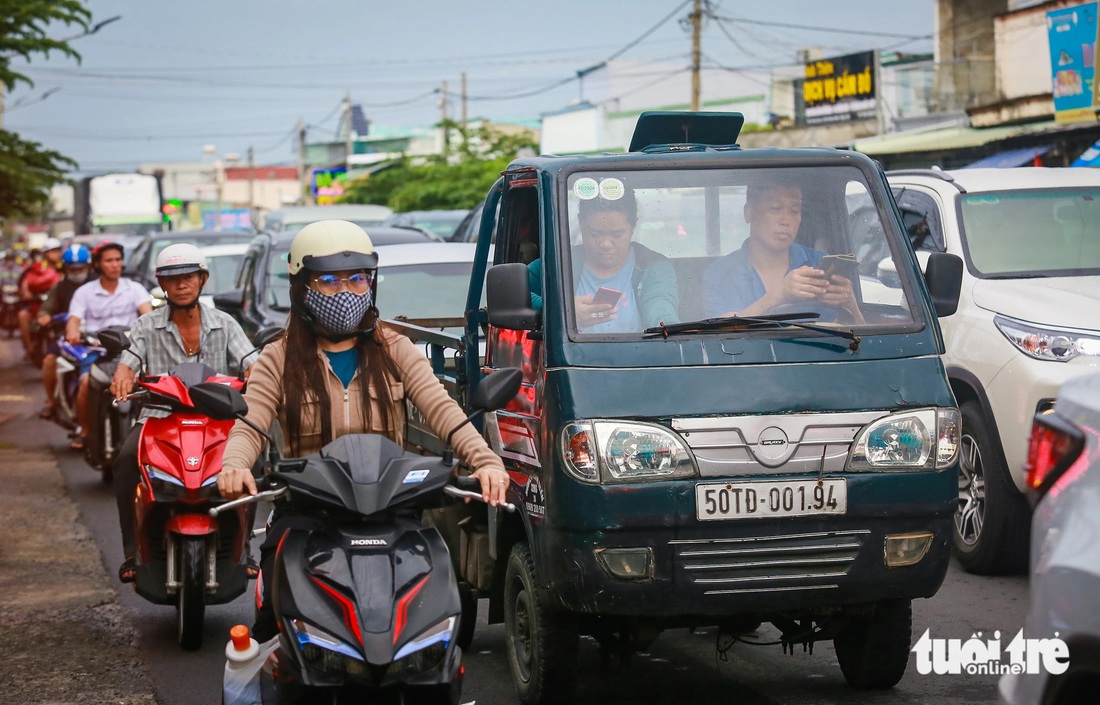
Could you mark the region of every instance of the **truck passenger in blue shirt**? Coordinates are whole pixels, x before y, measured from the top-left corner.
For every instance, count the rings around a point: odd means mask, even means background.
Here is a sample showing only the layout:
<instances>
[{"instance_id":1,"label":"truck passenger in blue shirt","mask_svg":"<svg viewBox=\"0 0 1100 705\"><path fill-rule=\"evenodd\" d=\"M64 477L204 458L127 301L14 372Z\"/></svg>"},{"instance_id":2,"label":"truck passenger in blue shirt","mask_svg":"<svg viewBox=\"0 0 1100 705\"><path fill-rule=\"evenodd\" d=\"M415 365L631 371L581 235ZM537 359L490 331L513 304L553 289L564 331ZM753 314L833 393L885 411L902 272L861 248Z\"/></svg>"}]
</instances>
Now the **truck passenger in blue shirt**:
<instances>
[{"instance_id":1,"label":"truck passenger in blue shirt","mask_svg":"<svg viewBox=\"0 0 1100 705\"><path fill-rule=\"evenodd\" d=\"M822 320L844 319L853 322L862 322L851 279L841 274L829 276L817 266L825 252L807 247L795 242L802 219L802 189L797 185L776 180L750 184L747 190L744 217L749 226L749 235L742 247L711 264L704 273L703 285L705 312L708 317L762 315L784 304L805 304L805 310L822 313Z\"/></svg>"}]
</instances>

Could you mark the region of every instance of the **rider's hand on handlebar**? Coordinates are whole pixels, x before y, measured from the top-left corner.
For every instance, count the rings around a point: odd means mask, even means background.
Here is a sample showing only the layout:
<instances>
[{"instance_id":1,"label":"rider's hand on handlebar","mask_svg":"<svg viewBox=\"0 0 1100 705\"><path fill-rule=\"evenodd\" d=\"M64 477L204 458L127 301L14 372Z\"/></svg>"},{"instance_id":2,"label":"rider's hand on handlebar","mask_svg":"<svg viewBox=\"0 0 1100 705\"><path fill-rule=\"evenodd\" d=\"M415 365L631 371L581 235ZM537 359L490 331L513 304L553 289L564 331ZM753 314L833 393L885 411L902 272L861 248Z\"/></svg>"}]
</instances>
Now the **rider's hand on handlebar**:
<instances>
[{"instance_id":1,"label":"rider's hand on handlebar","mask_svg":"<svg viewBox=\"0 0 1100 705\"><path fill-rule=\"evenodd\" d=\"M510 483L510 479L507 473L498 468L480 468L469 476L473 478L477 478L481 486L482 499L491 506L498 506L506 503L506 492Z\"/></svg>"},{"instance_id":2,"label":"rider's hand on handlebar","mask_svg":"<svg viewBox=\"0 0 1100 705\"><path fill-rule=\"evenodd\" d=\"M222 497L228 500L232 500L244 495L247 488L247 494L254 495L258 492L255 480L250 469L242 468L223 468L217 477L217 486Z\"/></svg>"},{"instance_id":3,"label":"rider's hand on handlebar","mask_svg":"<svg viewBox=\"0 0 1100 705\"><path fill-rule=\"evenodd\" d=\"M111 393L117 401L126 401L127 397L133 390L136 373L124 364L120 364L116 370L111 383L110 388Z\"/></svg>"},{"instance_id":4,"label":"rider's hand on handlebar","mask_svg":"<svg viewBox=\"0 0 1100 705\"><path fill-rule=\"evenodd\" d=\"M68 343L72 345L78 345L81 341L81 334L79 330L74 331L66 331L65 338Z\"/></svg>"}]
</instances>

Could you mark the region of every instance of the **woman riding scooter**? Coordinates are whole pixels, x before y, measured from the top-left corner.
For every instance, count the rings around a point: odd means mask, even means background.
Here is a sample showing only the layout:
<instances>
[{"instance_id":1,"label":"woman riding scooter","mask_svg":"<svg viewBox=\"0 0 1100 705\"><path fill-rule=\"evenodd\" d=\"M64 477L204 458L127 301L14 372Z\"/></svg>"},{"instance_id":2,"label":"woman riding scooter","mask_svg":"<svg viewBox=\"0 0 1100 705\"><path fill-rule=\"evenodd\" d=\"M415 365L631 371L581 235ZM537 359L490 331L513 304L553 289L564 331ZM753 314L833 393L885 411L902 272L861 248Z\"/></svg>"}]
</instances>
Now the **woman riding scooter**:
<instances>
[{"instance_id":1,"label":"woman riding scooter","mask_svg":"<svg viewBox=\"0 0 1100 705\"><path fill-rule=\"evenodd\" d=\"M348 221L330 220L309 224L292 240L289 256L291 306L286 337L266 347L251 374L245 397L248 404L248 421L266 430L277 418L284 432L284 455L298 458L315 452L335 438L352 433L382 433L398 444L404 443L406 398L415 405L440 438L467 420L465 414L436 378L426 357L409 339L381 324L375 303L378 256L365 230ZM263 447L262 436L239 421L230 434L217 483L221 494L228 499L258 492L251 470ZM466 425L453 434L453 447L480 482L483 499L494 506L504 503L509 479L502 463L472 426ZM289 528L312 528L311 516L276 515L261 549L261 575L271 571L278 541ZM269 583L265 583L253 636L262 642L276 635Z\"/></svg>"}]
</instances>

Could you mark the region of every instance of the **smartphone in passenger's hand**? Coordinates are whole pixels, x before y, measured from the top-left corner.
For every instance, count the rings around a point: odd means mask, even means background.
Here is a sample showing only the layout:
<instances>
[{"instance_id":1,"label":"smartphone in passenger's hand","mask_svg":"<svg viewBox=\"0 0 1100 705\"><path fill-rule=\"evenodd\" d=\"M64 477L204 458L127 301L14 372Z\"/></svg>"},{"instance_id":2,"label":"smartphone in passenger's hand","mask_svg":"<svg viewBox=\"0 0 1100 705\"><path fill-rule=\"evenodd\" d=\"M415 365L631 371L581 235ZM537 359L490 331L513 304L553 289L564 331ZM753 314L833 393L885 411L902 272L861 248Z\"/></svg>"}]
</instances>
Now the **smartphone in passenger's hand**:
<instances>
[{"instance_id":1,"label":"smartphone in passenger's hand","mask_svg":"<svg viewBox=\"0 0 1100 705\"><path fill-rule=\"evenodd\" d=\"M821 258L816 268L823 270L827 278L831 278L835 274L839 274L851 278L855 275L858 267L858 262L853 254L841 254L837 255L827 255Z\"/></svg>"},{"instance_id":2,"label":"smartphone in passenger's hand","mask_svg":"<svg viewBox=\"0 0 1100 705\"><path fill-rule=\"evenodd\" d=\"M616 305L622 295L621 291L605 287L600 287L593 296L592 305Z\"/></svg>"}]
</instances>

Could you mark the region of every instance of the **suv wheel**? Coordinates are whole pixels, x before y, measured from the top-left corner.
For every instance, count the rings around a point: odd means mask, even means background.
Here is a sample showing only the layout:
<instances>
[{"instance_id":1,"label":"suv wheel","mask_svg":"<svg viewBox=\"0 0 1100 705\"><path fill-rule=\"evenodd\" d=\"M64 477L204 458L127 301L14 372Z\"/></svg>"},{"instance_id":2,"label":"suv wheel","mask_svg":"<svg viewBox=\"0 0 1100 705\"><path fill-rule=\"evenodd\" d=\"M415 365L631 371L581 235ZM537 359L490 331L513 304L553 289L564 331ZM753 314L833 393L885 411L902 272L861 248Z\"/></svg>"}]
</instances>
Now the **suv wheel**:
<instances>
[{"instance_id":1,"label":"suv wheel","mask_svg":"<svg viewBox=\"0 0 1100 705\"><path fill-rule=\"evenodd\" d=\"M972 400L961 405L963 432L960 447L959 502L955 515L953 541L956 555L963 568L970 573L991 575L1026 571L1030 546L1029 541L1030 511L1025 499L1014 487L996 446L979 402Z\"/></svg>"}]
</instances>

